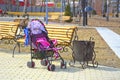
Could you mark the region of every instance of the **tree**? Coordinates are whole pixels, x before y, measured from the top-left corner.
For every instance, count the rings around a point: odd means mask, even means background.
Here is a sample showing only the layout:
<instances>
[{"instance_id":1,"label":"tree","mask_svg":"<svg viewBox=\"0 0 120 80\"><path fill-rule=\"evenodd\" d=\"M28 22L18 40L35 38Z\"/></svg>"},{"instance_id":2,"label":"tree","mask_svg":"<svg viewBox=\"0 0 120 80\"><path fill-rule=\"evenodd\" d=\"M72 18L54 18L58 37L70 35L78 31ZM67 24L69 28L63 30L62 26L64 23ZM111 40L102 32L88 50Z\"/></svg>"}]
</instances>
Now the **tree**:
<instances>
[{"instance_id":1,"label":"tree","mask_svg":"<svg viewBox=\"0 0 120 80\"><path fill-rule=\"evenodd\" d=\"M26 13L27 11L27 0L25 0L24 3L24 7L23 12Z\"/></svg>"},{"instance_id":2,"label":"tree","mask_svg":"<svg viewBox=\"0 0 120 80\"><path fill-rule=\"evenodd\" d=\"M6 9L7 11L11 11L12 9L12 5L11 0L4 0L6 4Z\"/></svg>"},{"instance_id":3,"label":"tree","mask_svg":"<svg viewBox=\"0 0 120 80\"><path fill-rule=\"evenodd\" d=\"M65 8L65 14L63 15L67 16L71 16L72 18L71 7L70 9L70 4L67 4ZM72 21L71 17L70 20L65 21L67 22L71 22Z\"/></svg>"},{"instance_id":4,"label":"tree","mask_svg":"<svg viewBox=\"0 0 120 80\"><path fill-rule=\"evenodd\" d=\"M107 2L105 0L104 4L103 15L103 17L107 16L105 15L107 11Z\"/></svg>"},{"instance_id":5,"label":"tree","mask_svg":"<svg viewBox=\"0 0 120 80\"><path fill-rule=\"evenodd\" d=\"M70 5L71 4L67 4L65 8L65 14L63 15L68 16L72 16Z\"/></svg>"},{"instance_id":6,"label":"tree","mask_svg":"<svg viewBox=\"0 0 120 80\"><path fill-rule=\"evenodd\" d=\"M19 0L16 0L16 11L19 11Z\"/></svg>"}]
</instances>

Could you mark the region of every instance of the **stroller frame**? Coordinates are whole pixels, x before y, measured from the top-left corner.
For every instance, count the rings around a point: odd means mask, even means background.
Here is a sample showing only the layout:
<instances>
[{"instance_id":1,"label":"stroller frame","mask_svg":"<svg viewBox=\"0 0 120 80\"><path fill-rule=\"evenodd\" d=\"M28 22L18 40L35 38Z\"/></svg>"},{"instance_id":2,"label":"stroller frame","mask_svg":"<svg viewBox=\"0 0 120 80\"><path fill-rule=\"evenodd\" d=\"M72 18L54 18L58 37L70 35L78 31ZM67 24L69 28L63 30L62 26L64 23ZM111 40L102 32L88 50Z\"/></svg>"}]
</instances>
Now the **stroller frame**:
<instances>
[{"instance_id":1,"label":"stroller frame","mask_svg":"<svg viewBox=\"0 0 120 80\"><path fill-rule=\"evenodd\" d=\"M60 57L56 59L55 57L54 59L54 52L52 48L43 50L34 49L32 45L32 38L31 31L29 31L30 43L30 49L31 53L30 51L31 55L31 60L27 62L27 66L30 68L34 68L35 66L35 61L34 63L33 59L37 59L41 60L41 65L46 66L48 67L46 68L50 71L54 71L55 69L55 65L51 63L53 62L51 61L60 60L61 60L60 66L61 70L62 68L66 69L66 63L59 53L58 52L58 57Z\"/></svg>"}]
</instances>

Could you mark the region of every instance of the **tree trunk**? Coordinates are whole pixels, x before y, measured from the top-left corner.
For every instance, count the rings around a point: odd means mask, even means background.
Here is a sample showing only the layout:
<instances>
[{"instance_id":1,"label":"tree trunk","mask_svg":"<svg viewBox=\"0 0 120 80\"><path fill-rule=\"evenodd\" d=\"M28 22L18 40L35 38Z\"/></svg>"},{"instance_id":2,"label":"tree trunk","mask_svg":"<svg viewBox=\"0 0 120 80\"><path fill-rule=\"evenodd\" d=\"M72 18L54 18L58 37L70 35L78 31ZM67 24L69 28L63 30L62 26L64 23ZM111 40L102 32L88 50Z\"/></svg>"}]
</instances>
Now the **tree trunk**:
<instances>
[{"instance_id":1,"label":"tree trunk","mask_svg":"<svg viewBox=\"0 0 120 80\"><path fill-rule=\"evenodd\" d=\"M117 0L117 12L116 17L119 17L119 0Z\"/></svg>"},{"instance_id":2,"label":"tree trunk","mask_svg":"<svg viewBox=\"0 0 120 80\"><path fill-rule=\"evenodd\" d=\"M12 9L12 4L10 0L6 0L7 4L6 11L11 11Z\"/></svg>"},{"instance_id":3,"label":"tree trunk","mask_svg":"<svg viewBox=\"0 0 120 80\"><path fill-rule=\"evenodd\" d=\"M26 13L27 13L27 0L25 0L24 3L24 7L23 12Z\"/></svg>"},{"instance_id":4,"label":"tree trunk","mask_svg":"<svg viewBox=\"0 0 120 80\"><path fill-rule=\"evenodd\" d=\"M16 0L16 11L19 11L19 0Z\"/></svg>"}]
</instances>

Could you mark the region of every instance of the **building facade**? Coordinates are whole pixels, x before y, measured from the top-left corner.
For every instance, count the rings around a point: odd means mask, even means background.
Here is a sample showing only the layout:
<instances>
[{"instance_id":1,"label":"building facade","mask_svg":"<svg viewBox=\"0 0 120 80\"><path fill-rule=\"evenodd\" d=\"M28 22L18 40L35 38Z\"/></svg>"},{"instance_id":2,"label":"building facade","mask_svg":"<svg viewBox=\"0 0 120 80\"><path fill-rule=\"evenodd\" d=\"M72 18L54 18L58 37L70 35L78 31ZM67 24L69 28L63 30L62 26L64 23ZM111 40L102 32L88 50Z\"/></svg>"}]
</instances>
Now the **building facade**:
<instances>
[{"instance_id":1,"label":"building facade","mask_svg":"<svg viewBox=\"0 0 120 80\"><path fill-rule=\"evenodd\" d=\"M45 2L42 0L0 0L0 8L4 9L2 10L13 11L23 11L23 9L25 5L27 6L27 11L35 12L36 11L38 12L45 11ZM89 6L92 6L94 10L95 10L98 15L102 15L105 11L105 7L106 1L110 1L109 12L112 13L116 11L117 10L116 5L117 7L117 1L119 0L85 0L89 2L87 3L91 5ZM48 0L48 3L49 11L61 11L60 7L61 3L61 0ZM74 1L72 0L63 0L65 3L70 2L70 3ZM76 0L78 2L83 0ZM120 4L119 6L119 11L120 9ZM26 4L24 3L26 2Z\"/></svg>"}]
</instances>

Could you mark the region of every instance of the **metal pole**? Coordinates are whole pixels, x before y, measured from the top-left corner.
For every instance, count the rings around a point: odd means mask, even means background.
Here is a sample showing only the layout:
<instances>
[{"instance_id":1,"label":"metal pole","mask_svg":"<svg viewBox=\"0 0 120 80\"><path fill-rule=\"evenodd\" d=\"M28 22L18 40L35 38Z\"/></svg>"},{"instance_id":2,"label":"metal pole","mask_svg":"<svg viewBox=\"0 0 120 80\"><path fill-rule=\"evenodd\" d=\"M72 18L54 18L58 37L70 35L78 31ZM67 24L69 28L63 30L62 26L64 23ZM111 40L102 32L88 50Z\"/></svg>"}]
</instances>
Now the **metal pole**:
<instances>
[{"instance_id":1,"label":"metal pole","mask_svg":"<svg viewBox=\"0 0 120 80\"><path fill-rule=\"evenodd\" d=\"M75 0L73 0L73 5L72 3L73 7L73 17L75 17Z\"/></svg>"},{"instance_id":2,"label":"metal pole","mask_svg":"<svg viewBox=\"0 0 120 80\"><path fill-rule=\"evenodd\" d=\"M48 24L48 0L46 0L46 18L45 21L46 19L46 24Z\"/></svg>"},{"instance_id":3,"label":"metal pole","mask_svg":"<svg viewBox=\"0 0 120 80\"><path fill-rule=\"evenodd\" d=\"M23 10L26 15L27 9L27 0L25 0L24 3L25 3L24 6L24 10Z\"/></svg>"},{"instance_id":4,"label":"metal pole","mask_svg":"<svg viewBox=\"0 0 120 80\"><path fill-rule=\"evenodd\" d=\"M86 19L85 16L86 18L85 11L85 4L86 0L82 0L82 8L83 20L83 26L87 25L86 24Z\"/></svg>"},{"instance_id":5,"label":"metal pole","mask_svg":"<svg viewBox=\"0 0 120 80\"><path fill-rule=\"evenodd\" d=\"M109 7L110 3L109 0L107 0L107 13L106 20L109 21Z\"/></svg>"},{"instance_id":6,"label":"metal pole","mask_svg":"<svg viewBox=\"0 0 120 80\"><path fill-rule=\"evenodd\" d=\"M80 26L81 18L81 0L79 0L78 10L78 14L77 12L79 18L78 19L79 22L78 23Z\"/></svg>"},{"instance_id":7,"label":"metal pole","mask_svg":"<svg viewBox=\"0 0 120 80\"><path fill-rule=\"evenodd\" d=\"M88 22L87 17L87 10L85 13L85 24L87 25ZM85 0L85 8L86 8L88 1L89 0Z\"/></svg>"},{"instance_id":8,"label":"metal pole","mask_svg":"<svg viewBox=\"0 0 120 80\"><path fill-rule=\"evenodd\" d=\"M32 8L33 4L32 6L32 0L30 0L31 10L32 13Z\"/></svg>"},{"instance_id":9,"label":"metal pole","mask_svg":"<svg viewBox=\"0 0 120 80\"><path fill-rule=\"evenodd\" d=\"M63 13L62 15L63 9L62 0L61 1L61 21L62 23L62 19Z\"/></svg>"}]
</instances>

